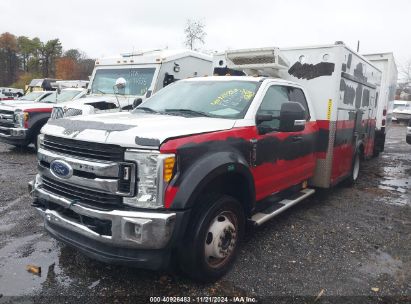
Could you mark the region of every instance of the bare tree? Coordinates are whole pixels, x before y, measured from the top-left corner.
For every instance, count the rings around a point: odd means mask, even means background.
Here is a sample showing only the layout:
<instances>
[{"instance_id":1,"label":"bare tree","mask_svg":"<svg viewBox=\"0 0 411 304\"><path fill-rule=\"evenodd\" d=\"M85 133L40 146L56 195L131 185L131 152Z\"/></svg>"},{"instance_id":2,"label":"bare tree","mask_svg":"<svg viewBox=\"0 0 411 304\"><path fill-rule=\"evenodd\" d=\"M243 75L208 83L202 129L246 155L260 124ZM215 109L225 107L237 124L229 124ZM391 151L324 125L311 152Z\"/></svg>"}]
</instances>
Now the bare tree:
<instances>
[{"instance_id":1,"label":"bare tree","mask_svg":"<svg viewBox=\"0 0 411 304\"><path fill-rule=\"evenodd\" d=\"M205 40L206 33L205 30L205 24L200 21L199 21L188 19L187 22L184 32L186 36L185 41L185 45L191 49L191 50L195 49L195 45L197 41L203 44L204 44Z\"/></svg>"},{"instance_id":2,"label":"bare tree","mask_svg":"<svg viewBox=\"0 0 411 304\"><path fill-rule=\"evenodd\" d=\"M399 71L401 82L403 82L405 84L411 83L411 59L410 59L402 64L399 64Z\"/></svg>"}]
</instances>

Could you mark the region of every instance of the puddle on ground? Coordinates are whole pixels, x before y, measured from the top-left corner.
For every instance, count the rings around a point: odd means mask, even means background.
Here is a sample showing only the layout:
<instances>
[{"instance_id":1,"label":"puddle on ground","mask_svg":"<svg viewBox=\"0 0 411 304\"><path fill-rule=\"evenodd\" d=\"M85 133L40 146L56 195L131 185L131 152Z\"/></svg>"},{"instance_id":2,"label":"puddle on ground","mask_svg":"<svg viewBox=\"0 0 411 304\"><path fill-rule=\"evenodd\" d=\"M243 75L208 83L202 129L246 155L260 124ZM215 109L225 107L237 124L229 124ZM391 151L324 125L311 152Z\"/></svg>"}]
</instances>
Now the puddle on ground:
<instances>
[{"instance_id":1,"label":"puddle on ground","mask_svg":"<svg viewBox=\"0 0 411 304\"><path fill-rule=\"evenodd\" d=\"M43 235L32 235L14 239L5 246L0 249L0 294L7 296L26 295L31 294L40 288L43 284L49 280L58 280L60 284L69 284L70 280L62 272L58 264L58 257L59 253L58 246L54 240L40 240ZM26 266L30 264L41 267L41 273L37 275L27 271Z\"/></svg>"},{"instance_id":2,"label":"puddle on ground","mask_svg":"<svg viewBox=\"0 0 411 304\"><path fill-rule=\"evenodd\" d=\"M378 188L383 190L387 190L396 195L395 196L388 199L385 197L381 199L385 202L394 205L404 206L407 205L411 206L411 176L407 172L407 168L401 165L395 167L391 167L387 166L383 168L383 173L381 174L383 178L380 182Z\"/></svg>"},{"instance_id":3,"label":"puddle on ground","mask_svg":"<svg viewBox=\"0 0 411 304\"><path fill-rule=\"evenodd\" d=\"M403 262L400 260L394 258L389 254L385 252L378 250L377 253L371 255L370 259L365 264L360 267L360 271L367 274L372 276L377 277L382 274L387 274L395 278L401 277L404 273Z\"/></svg>"}]
</instances>

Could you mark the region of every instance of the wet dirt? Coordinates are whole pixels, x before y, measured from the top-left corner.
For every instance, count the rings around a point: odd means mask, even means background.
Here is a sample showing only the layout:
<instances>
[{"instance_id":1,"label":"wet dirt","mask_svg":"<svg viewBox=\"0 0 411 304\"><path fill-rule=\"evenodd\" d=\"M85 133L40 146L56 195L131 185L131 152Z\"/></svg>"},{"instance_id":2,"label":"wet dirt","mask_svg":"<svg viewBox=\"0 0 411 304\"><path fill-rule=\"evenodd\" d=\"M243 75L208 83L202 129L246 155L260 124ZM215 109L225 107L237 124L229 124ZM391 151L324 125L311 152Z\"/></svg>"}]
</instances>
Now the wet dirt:
<instances>
[{"instance_id":1,"label":"wet dirt","mask_svg":"<svg viewBox=\"0 0 411 304\"><path fill-rule=\"evenodd\" d=\"M214 284L197 284L177 273L155 272L104 264L88 258L71 248L54 240L44 232L42 221L30 205L31 201L27 193L27 183L36 175L36 157L32 149L22 150L0 143L0 303L60 303L149 302L149 296L241 296L256 297L261 303L314 303L315 298L320 295L318 303L411 303L411 145L405 144L405 126L394 126L389 130L385 151L378 157L362 163L359 181L352 188L342 185L330 190L322 190L261 227L248 231L241 245L237 260L229 273ZM27 263L41 267L41 274L37 275L26 271Z\"/></svg>"}]
</instances>

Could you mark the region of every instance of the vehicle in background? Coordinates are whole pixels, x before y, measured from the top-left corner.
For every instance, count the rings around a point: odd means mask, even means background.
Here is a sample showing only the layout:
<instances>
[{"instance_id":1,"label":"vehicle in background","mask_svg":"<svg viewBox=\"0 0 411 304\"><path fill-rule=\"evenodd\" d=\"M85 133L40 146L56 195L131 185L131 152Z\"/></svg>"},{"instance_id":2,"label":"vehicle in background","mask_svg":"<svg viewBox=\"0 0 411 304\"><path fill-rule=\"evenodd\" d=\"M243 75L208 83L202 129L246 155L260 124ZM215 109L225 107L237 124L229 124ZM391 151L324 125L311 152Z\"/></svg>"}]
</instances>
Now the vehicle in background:
<instances>
[{"instance_id":1,"label":"vehicle in background","mask_svg":"<svg viewBox=\"0 0 411 304\"><path fill-rule=\"evenodd\" d=\"M380 152L384 151L385 140L386 136L386 129L392 121L391 113L388 113L388 109L392 108L395 98L395 93L397 85L398 72L393 54L394 53L376 53L372 54L362 55L382 72L382 77L379 92L376 98L376 105L377 109L376 118L376 123L374 151L374 156L377 156Z\"/></svg>"},{"instance_id":2,"label":"vehicle in background","mask_svg":"<svg viewBox=\"0 0 411 304\"><path fill-rule=\"evenodd\" d=\"M411 101L399 100L395 100L393 105L392 116L392 120L397 122L398 123L405 121L406 122L411 119Z\"/></svg>"},{"instance_id":3,"label":"vehicle in background","mask_svg":"<svg viewBox=\"0 0 411 304\"><path fill-rule=\"evenodd\" d=\"M213 54L213 74L216 76L243 76L245 75L244 71L231 69L227 67L226 54L225 52L219 52L221 53L217 53Z\"/></svg>"},{"instance_id":4,"label":"vehicle in background","mask_svg":"<svg viewBox=\"0 0 411 304\"><path fill-rule=\"evenodd\" d=\"M43 99L51 94L52 94L53 91L32 91L34 92L29 92L25 95L19 98L14 100L4 101L1 103L0 104L17 104L33 102L39 102Z\"/></svg>"},{"instance_id":5,"label":"vehicle in background","mask_svg":"<svg viewBox=\"0 0 411 304\"><path fill-rule=\"evenodd\" d=\"M32 79L30 83L27 86L26 84L25 91L27 95L27 92L42 91L48 91L55 90L55 88L53 88L52 83L54 83L60 79L43 78L45 79Z\"/></svg>"},{"instance_id":6,"label":"vehicle in background","mask_svg":"<svg viewBox=\"0 0 411 304\"><path fill-rule=\"evenodd\" d=\"M12 100L23 96L24 95L24 91L22 89L10 88L4 87L0 87L0 101L3 100Z\"/></svg>"},{"instance_id":7,"label":"vehicle in background","mask_svg":"<svg viewBox=\"0 0 411 304\"><path fill-rule=\"evenodd\" d=\"M408 123L407 130L406 138L406 142L409 144L411 144L411 118Z\"/></svg>"},{"instance_id":8,"label":"vehicle in background","mask_svg":"<svg viewBox=\"0 0 411 304\"><path fill-rule=\"evenodd\" d=\"M56 238L101 261L154 269L164 268L176 257L182 270L193 278L204 281L214 280L226 273L232 263L247 222L259 226L314 193L313 187L329 188L344 180L355 182L359 175L360 161L373 156L376 109L376 96L382 73L366 59L342 44L284 49L272 48L227 51L227 68L264 76L212 76L181 80L159 91L131 112L102 114L51 120L44 126L39 137L38 174L29 187L35 207L44 218L45 229Z\"/></svg>"},{"instance_id":9,"label":"vehicle in background","mask_svg":"<svg viewBox=\"0 0 411 304\"><path fill-rule=\"evenodd\" d=\"M37 149L37 136L40 132L40 130L50 117L53 105L57 103L63 103L72 100L82 98L86 93L86 89L80 88L70 88L61 90L61 92L55 91L41 92L43 91L33 91L24 96L27 99L22 99L5 104L0 104L0 142L23 147L33 143Z\"/></svg>"},{"instance_id":10,"label":"vehicle in background","mask_svg":"<svg viewBox=\"0 0 411 304\"><path fill-rule=\"evenodd\" d=\"M54 91L49 95L47 97L43 98L41 102L45 103L49 103L58 104L79 99L79 98L83 98L85 97L87 93L87 89L81 88L66 88L59 91Z\"/></svg>"},{"instance_id":11,"label":"vehicle in background","mask_svg":"<svg viewBox=\"0 0 411 304\"><path fill-rule=\"evenodd\" d=\"M80 88L87 89L89 84L89 81L87 80L58 80L54 82L51 82L51 87L56 90L68 88Z\"/></svg>"},{"instance_id":12,"label":"vehicle in background","mask_svg":"<svg viewBox=\"0 0 411 304\"><path fill-rule=\"evenodd\" d=\"M160 89L177 80L192 77L212 75L212 57L205 54L189 50L167 50L158 50L125 54L118 57L105 58L97 59L95 65L91 78L89 86L89 95L78 103L65 104L65 109L57 105L52 117L59 118L67 116L95 114L109 112L115 112L123 110L130 110Z\"/></svg>"}]
</instances>

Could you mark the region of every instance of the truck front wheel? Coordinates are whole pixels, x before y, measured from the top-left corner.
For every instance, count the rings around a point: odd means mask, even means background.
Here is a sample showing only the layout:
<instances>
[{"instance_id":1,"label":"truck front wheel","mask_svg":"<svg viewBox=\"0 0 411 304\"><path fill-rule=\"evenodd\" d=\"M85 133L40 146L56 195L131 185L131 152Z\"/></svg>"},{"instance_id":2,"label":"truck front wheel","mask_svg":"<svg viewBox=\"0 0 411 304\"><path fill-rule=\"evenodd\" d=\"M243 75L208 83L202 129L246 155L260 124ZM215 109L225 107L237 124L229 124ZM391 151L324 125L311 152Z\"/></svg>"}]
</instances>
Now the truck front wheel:
<instances>
[{"instance_id":1,"label":"truck front wheel","mask_svg":"<svg viewBox=\"0 0 411 304\"><path fill-rule=\"evenodd\" d=\"M180 249L180 266L185 273L196 280L206 282L214 281L224 275L229 269L235 257L236 253L244 228L244 213L242 205L235 199L229 196L224 195L216 198L208 203L202 204L203 208L196 212L191 225Z\"/></svg>"}]
</instances>

